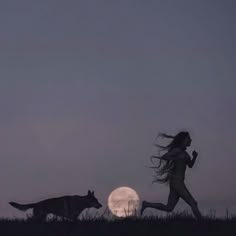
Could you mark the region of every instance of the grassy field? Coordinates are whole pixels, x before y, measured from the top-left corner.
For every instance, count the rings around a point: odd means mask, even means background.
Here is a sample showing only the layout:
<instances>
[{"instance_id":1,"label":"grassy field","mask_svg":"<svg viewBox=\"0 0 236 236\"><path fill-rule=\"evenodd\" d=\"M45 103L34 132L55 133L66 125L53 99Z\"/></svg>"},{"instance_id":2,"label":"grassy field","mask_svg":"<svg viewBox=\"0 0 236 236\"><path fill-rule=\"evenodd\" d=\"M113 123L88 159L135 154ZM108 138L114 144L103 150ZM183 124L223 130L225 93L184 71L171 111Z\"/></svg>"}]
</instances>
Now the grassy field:
<instances>
[{"instance_id":1,"label":"grassy field","mask_svg":"<svg viewBox=\"0 0 236 236\"><path fill-rule=\"evenodd\" d=\"M236 218L224 219L219 219L207 217L201 222L198 222L190 216L179 216L175 216L163 218L151 217L141 218L137 217L133 218L115 219L109 220L102 217L91 219L83 219L74 223L70 222L52 220L45 222L35 222L30 219L26 220L18 220L0 219L0 235L7 236L19 235L26 236L73 236L77 235L82 236L107 235L118 236L124 235L131 236L150 236L154 235L167 236L165 235L188 236L202 235L211 236L236 236Z\"/></svg>"}]
</instances>

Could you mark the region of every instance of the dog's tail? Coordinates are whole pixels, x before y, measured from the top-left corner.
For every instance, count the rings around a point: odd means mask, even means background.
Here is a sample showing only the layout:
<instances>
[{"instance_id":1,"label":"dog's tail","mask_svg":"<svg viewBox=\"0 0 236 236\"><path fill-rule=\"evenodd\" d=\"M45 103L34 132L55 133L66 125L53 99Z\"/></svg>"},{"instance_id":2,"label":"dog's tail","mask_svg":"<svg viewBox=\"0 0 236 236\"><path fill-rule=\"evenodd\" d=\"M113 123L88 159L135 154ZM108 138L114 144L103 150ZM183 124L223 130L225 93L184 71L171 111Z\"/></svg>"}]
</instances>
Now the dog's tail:
<instances>
[{"instance_id":1,"label":"dog's tail","mask_svg":"<svg viewBox=\"0 0 236 236\"><path fill-rule=\"evenodd\" d=\"M17 209L22 211L26 211L27 209L34 208L35 204L21 204L14 202L9 202L10 205Z\"/></svg>"}]
</instances>

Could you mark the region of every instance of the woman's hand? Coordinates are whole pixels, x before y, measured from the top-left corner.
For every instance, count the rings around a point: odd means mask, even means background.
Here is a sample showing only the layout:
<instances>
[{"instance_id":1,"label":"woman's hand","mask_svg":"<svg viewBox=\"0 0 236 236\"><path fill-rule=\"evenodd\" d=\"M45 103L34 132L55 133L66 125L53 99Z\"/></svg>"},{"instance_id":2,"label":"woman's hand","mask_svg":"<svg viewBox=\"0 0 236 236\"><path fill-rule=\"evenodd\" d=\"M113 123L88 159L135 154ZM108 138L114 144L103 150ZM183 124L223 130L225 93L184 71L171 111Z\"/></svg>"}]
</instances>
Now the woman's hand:
<instances>
[{"instance_id":1,"label":"woman's hand","mask_svg":"<svg viewBox=\"0 0 236 236\"><path fill-rule=\"evenodd\" d=\"M198 155L198 153L194 150L192 153L193 158L196 158Z\"/></svg>"},{"instance_id":2,"label":"woman's hand","mask_svg":"<svg viewBox=\"0 0 236 236\"><path fill-rule=\"evenodd\" d=\"M198 153L194 150L192 153L193 158L189 163L188 161L188 165L191 169L192 168L195 162L198 155Z\"/></svg>"}]
</instances>

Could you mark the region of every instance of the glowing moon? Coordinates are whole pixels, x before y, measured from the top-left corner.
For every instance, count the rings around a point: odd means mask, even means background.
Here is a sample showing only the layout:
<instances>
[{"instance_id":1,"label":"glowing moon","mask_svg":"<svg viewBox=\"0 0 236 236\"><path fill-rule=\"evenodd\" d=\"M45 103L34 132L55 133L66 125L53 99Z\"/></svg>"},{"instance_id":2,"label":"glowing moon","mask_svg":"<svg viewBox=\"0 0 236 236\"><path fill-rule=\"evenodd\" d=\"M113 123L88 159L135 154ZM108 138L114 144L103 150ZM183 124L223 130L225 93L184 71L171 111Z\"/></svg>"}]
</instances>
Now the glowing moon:
<instances>
[{"instance_id":1,"label":"glowing moon","mask_svg":"<svg viewBox=\"0 0 236 236\"><path fill-rule=\"evenodd\" d=\"M110 210L112 213L113 214L119 217L125 217L135 215L139 206L139 197L136 191L133 189L129 187L121 187L117 188L111 192L108 198L108 206Z\"/></svg>"}]
</instances>

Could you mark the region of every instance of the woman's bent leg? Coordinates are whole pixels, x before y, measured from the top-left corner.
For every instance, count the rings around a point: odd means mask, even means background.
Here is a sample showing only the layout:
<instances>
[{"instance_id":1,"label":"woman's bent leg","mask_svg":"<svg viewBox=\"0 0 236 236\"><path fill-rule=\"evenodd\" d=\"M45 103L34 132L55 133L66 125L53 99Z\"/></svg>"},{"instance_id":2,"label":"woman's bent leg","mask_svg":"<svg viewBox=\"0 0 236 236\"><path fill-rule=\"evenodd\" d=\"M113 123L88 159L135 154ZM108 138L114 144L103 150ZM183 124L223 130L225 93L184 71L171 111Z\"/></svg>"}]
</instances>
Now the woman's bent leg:
<instances>
[{"instance_id":1,"label":"woman's bent leg","mask_svg":"<svg viewBox=\"0 0 236 236\"><path fill-rule=\"evenodd\" d=\"M183 181L181 184L177 184L176 188L180 197L189 205L190 205L191 208L194 214L197 219L201 219L202 217L202 216L198 208L198 206L197 202L193 197L185 185Z\"/></svg>"}]
</instances>

